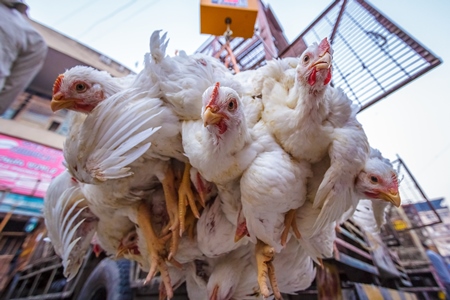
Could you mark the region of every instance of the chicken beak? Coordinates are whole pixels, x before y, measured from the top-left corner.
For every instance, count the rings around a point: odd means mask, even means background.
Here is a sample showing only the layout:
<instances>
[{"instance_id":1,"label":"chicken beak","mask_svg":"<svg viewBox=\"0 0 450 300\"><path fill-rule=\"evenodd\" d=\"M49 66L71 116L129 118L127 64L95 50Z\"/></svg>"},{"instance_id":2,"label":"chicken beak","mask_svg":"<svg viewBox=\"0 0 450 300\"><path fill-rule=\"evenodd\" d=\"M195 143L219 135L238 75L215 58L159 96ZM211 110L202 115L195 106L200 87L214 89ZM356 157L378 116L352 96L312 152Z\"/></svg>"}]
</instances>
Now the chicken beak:
<instances>
[{"instance_id":1,"label":"chicken beak","mask_svg":"<svg viewBox=\"0 0 450 300\"><path fill-rule=\"evenodd\" d=\"M74 99L65 99L63 94L60 92L56 92L58 93L54 94L50 104L52 111L55 112L61 109L74 107L75 101Z\"/></svg>"},{"instance_id":2,"label":"chicken beak","mask_svg":"<svg viewBox=\"0 0 450 300\"><path fill-rule=\"evenodd\" d=\"M380 198L391 203L397 207L399 207L401 204L401 199L398 190L392 189L390 189L386 192L380 192Z\"/></svg>"},{"instance_id":3,"label":"chicken beak","mask_svg":"<svg viewBox=\"0 0 450 300\"><path fill-rule=\"evenodd\" d=\"M211 107L207 107L203 114L203 118L204 126L213 125L219 123L220 121L223 117L222 115L217 113L217 109Z\"/></svg>"},{"instance_id":4,"label":"chicken beak","mask_svg":"<svg viewBox=\"0 0 450 300\"><path fill-rule=\"evenodd\" d=\"M328 69L331 67L332 60L332 57L330 53L329 52L325 52L318 60L318 61L311 65L317 69L315 70Z\"/></svg>"}]
</instances>

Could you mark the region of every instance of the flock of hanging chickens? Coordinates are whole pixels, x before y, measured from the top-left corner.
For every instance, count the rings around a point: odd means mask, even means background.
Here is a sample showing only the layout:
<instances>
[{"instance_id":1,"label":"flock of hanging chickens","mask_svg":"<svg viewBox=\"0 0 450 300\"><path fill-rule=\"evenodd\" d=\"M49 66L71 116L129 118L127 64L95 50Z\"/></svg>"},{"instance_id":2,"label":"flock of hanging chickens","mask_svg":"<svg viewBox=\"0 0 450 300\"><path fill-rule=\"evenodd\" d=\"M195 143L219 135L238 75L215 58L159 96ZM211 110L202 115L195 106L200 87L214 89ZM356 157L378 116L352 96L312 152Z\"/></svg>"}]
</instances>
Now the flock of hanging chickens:
<instances>
[{"instance_id":1,"label":"flock of hanging chickens","mask_svg":"<svg viewBox=\"0 0 450 300\"><path fill-rule=\"evenodd\" d=\"M397 176L391 164L377 150L370 148L365 132L355 117L358 109L340 88L332 87L332 50L327 38L308 47L300 57L271 60L261 68L233 74L217 59L199 53L188 55L182 51L172 57L166 55L167 37L156 30L150 38L150 52L145 55L145 67L139 74L115 79L109 73L82 66L73 67L57 78L53 88L52 110L69 109L71 116L70 130L64 145L66 171L53 180L46 195L44 213L49 238L63 263L65 276L70 280L76 275L91 244L114 258L125 258L137 261L143 270L148 271L147 283L159 272L161 277L161 297L173 298L173 291L185 281L190 299L242 299L281 298L281 293L291 293L308 288L322 259L332 256L336 226L353 215L361 198L372 200L375 219L379 220L386 204L400 205Z\"/></svg>"}]
</instances>

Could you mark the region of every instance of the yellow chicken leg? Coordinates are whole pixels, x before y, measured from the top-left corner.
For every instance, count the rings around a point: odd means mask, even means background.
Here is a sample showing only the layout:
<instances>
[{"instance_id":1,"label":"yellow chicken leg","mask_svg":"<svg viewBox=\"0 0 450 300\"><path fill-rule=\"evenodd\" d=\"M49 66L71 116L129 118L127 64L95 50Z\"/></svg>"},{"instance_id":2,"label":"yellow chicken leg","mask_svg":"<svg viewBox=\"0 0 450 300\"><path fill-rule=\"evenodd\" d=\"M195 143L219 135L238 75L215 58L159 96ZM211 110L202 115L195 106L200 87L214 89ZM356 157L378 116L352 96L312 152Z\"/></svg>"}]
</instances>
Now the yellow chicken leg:
<instances>
[{"instance_id":1,"label":"yellow chicken leg","mask_svg":"<svg viewBox=\"0 0 450 300\"><path fill-rule=\"evenodd\" d=\"M161 277L167 292L167 296L172 299L173 293L168 268L165 262L168 256L167 250L165 245L167 241L170 237L170 234L165 236L166 237L159 238L155 232L151 223L151 215L148 207L146 203L142 203L139 207L137 215L137 220L139 228L141 229L145 239L150 256L150 269L145 281L145 283L149 282L153 277L158 269L161 274Z\"/></svg>"},{"instance_id":2,"label":"yellow chicken leg","mask_svg":"<svg viewBox=\"0 0 450 300\"><path fill-rule=\"evenodd\" d=\"M180 237L185 230L185 225L186 207L189 203L191 210L196 218L200 218L200 215L195 202L196 197L195 197L191 187L190 171L191 167L190 163L185 163L185 167L179 189L178 190L178 208L180 224Z\"/></svg>"},{"instance_id":3,"label":"yellow chicken leg","mask_svg":"<svg viewBox=\"0 0 450 300\"><path fill-rule=\"evenodd\" d=\"M286 213L285 217L284 226L285 226L281 236L281 243L284 247L286 245L288 234L291 226L297 239L301 239L301 235L297 227L296 222L296 209L291 209Z\"/></svg>"},{"instance_id":4,"label":"yellow chicken leg","mask_svg":"<svg viewBox=\"0 0 450 300\"><path fill-rule=\"evenodd\" d=\"M185 221L185 231L187 232L187 236L192 240L195 240L196 238L196 228L198 219L197 219L192 211L188 211L186 214ZM200 204L197 204L197 209L201 212L203 208Z\"/></svg>"},{"instance_id":5,"label":"yellow chicken leg","mask_svg":"<svg viewBox=\"0 0 450 300\"><path fill-rule=\"evenodd\" d=\"M267 285L267 279L269 279L275 299L282 299L276 280L274 267L272 263L274 255L274 249L268 245L258 239L255 248L255 253L257 265L257 278L261 293L266 299L270 296L270 292Z\"/></svg>"},{"instance_id":6,"label":"yellow chicken leg","mask_svg":"<svg viewBox=\"0 0 450 300\"><path fill-rule=\"evenodd\" d=\"M180 224L178 217L177 196L176 198L175 179L173 169L169 166L161 183L162 183L166 203L167 211L169 217L170 223L170 231L177 233L179 228ZM179 242L179 238L178 234L172 234L171 236L172 238L170 250L168 258L170 259L174 256L177 251Z\"/></svg>"}]
</instances>

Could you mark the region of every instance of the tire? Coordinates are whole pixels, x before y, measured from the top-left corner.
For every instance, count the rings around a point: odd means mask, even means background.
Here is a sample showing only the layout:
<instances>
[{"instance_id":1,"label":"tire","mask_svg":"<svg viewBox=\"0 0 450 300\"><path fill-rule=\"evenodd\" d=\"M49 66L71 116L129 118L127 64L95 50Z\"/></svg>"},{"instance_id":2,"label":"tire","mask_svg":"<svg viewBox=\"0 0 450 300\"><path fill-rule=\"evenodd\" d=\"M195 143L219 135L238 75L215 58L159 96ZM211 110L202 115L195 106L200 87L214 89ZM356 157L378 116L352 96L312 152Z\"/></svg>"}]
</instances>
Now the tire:
<instances>
[{"instance_id":1,"label":"tire","mask_svg":"<svg viewBox=\"0 0 450 300\"><path fill-rule=\"evenodd\" d=\"M132 300L132 291L130 287L130 261L123 259L116 261L106 258L97 265L84 284L77 298L79 300Z\"/></svg>"}]
</instances>

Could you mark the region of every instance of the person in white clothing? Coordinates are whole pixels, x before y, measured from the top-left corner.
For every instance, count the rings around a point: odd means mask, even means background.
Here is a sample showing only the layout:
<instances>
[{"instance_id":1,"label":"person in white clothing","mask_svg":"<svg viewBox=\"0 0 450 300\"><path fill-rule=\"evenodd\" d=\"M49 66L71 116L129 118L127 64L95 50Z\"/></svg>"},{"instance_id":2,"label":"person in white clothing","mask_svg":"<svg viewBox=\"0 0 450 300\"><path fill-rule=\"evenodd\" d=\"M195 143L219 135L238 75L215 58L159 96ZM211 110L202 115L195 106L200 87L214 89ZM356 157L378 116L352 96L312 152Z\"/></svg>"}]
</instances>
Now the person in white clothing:
<instances>
[{"instance_id":1,"label":"person in white clothing","mask_svg":"<svg viewBox=\"0 0 450 300\"><path fill-rule=\"evenodd\" d=\"M28 20L26 12L28 7L23 1L11 0L0 0L0 117L5 112L10 105L27 87L42 67L47 53L47 44L41 35L36 31Z\"/></svg>"}]
</instances>

